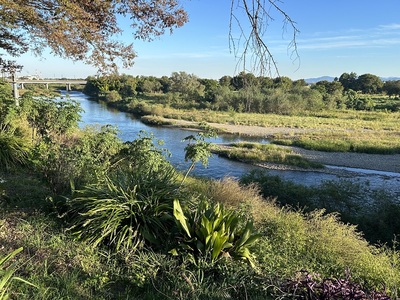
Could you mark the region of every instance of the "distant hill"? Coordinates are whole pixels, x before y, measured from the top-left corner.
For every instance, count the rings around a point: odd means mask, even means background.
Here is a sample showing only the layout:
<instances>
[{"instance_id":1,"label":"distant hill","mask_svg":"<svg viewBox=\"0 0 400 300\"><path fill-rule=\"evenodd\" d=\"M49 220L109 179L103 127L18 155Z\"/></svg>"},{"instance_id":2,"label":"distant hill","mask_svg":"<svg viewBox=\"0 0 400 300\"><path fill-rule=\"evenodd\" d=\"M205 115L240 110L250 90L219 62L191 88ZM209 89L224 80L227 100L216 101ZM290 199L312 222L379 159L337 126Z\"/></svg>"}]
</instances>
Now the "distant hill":
<instances>
[{"instance_id":1,"label":"distant hill","mask_svg":"<svg viewBox=\"0 0 400 300\"><path fill-rule=\"evenodd\" d=\"M311 78L305 79L306 83L310 84L325 80L330 82L334 81L334 78L336 77L326 76L321 76L323 77Z\"/></svg>"},{"instance_id":2,"label":"distant hill","mask_svg":"<svg viewBox=\"0 0 400 300\"><path fill-rule=\"evenodd\" d=\"M327 76L322 76L320 77L304 79L308 84L312 84L317 82L326 80L326 81L330 82L334 81L335 77ZM380 77L382 81L395 81L400 80L400 77Z\"/></svg>"},{"instance_id":3,"label":"distant hill","mask_svg":"<svg viewBox=\"0 0 400 300\"><path fill-rule=\"evenodd\" d=\"M395 81L400 80L400 77L381 77L381 80L384 81Z\"/></svg>"}]
</instances>

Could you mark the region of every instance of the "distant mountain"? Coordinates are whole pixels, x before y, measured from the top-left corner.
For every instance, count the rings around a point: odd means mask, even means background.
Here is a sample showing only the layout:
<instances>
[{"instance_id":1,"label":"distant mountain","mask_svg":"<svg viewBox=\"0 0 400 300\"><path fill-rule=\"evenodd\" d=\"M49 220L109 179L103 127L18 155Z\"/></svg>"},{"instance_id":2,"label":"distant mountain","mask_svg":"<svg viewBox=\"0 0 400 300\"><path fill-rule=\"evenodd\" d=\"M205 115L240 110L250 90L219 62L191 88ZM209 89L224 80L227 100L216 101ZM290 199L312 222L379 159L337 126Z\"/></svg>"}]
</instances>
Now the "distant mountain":
<instances>
[{"instance_id":1,"label":"distant mountain","mask_svg":"<svg viewBox=\"0 0 400 300\"><path fill-rule=\"evenodd\" d=\"M312 78L304 79L308 84L312 84L317 82L326 80L326 81L330 82L334 81L335 77L327 76L320 76L322 77ZM400 77L380 77L382 81L395 81L400 80Z\"/></svg>"},{"instance_id":2,"label":"distant mountain","mask_svg":"<svg viewBox=\"0 0 400 300\"><path fill-rule=\"evenodd\" d=\"M381 80L384 81L395 81L400 80L400 77L381 77Z\"/></svg>"},{"instance_id":3,"label":"distant mountain","mask_svg":"<svg viewBox=\"0 0 400 300\"><path fill-rule=\"evenodd\" d=\"M336 77L326 76L321 76L323 77L311 78L305 79L306 83L310 84L325 80L330 82L334 81L334 78Z\"/></svg>"}]
</instances>

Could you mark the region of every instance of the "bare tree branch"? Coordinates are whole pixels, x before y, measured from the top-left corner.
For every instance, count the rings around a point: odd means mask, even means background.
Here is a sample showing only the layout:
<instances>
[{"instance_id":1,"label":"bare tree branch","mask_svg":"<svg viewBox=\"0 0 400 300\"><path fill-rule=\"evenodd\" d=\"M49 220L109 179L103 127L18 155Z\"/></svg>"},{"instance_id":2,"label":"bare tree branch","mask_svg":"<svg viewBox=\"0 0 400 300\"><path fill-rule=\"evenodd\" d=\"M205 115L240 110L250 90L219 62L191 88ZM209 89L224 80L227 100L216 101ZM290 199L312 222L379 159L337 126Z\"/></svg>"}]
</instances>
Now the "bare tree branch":
<instances>
[{"instance_id":1,"label":"bare tree branch","mask_svg":"<svg viewBox=\"0 0 400 300\"><path fill-rule=\"evenodd\" d=\"M292 38L288 45L288 50L291 50L291 57L294 61L299 59L296 39L299 32L294 21L291 18L280 6L283 2L279 0L231 0L231 13L229 31L230 49L238 59L237 68L243 71L247 71L264 75L268 75L272 76L274 72L278 76L280 76L277 62L266 40L266 34L271 22L275 21L273 15L278 14L282 20L283 24L282 31L285 32L289 26L293 34ZM240 30L236 37L235 29ZM244 13L244 18L240 16ZM243 24L243 19L247 20Z\"/></svg>"}]
</instances>

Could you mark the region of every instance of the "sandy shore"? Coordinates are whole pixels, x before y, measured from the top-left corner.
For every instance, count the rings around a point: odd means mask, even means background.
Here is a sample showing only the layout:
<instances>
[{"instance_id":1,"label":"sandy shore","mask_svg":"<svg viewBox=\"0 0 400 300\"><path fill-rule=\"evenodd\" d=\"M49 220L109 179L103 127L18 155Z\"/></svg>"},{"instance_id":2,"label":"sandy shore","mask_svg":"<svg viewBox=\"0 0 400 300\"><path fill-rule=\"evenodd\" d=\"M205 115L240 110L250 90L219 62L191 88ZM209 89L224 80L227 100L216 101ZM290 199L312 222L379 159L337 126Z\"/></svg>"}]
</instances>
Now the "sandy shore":
<instances>
[{"instance_id":1,"label":"sandy shore","mask_svg":"<svg viewBox=\"0 0 400 300\"><path fill-rule=\"evenodd\" d=\"M371 154L355 153L331 152L312 151L294 147L290 147L295 152L312 161L318 162L327 165L366 169L371 170L400 173L400 154L392 155ZM221 130L227 133L267 138L279 133L281 134L298 133L305 131L302 129L278 127L277 128L271 127L236 125L230 124L208 123L212 127ZM180 120L174 120L175 126L189 126L197 123Z\"/></svg>"}]
</instances>

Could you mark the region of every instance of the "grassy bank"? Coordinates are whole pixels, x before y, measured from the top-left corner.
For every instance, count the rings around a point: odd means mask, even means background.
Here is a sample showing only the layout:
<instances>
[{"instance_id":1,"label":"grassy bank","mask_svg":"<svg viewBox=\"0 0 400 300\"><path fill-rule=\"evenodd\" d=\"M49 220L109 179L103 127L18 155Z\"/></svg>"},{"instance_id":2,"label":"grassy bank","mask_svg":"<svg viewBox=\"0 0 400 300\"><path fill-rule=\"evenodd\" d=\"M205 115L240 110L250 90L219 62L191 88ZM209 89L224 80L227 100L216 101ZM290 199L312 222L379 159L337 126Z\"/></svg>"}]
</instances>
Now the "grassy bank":
<instances>
[{"instance_id":1,"label":"grassy bank","mask_svg":"<svg viewBox=\"0 0 400 300\"><path fill-rule=\"evenodd\" d=\"M174 109L167 105L159 104L161 95L153 101L148 99L128 102L111 103L118 109L145 116L145 121L156 125L173 124L174 120L185 120L197 123L205 122L213 123L243 125L267 127L288 128L294 130L289 134L277 134L269 137L273 143L296 146L312 150L339 152L351 152L385 154L395 154L400 153L400 133L398 125L400 121L400 112L386 112L341 110L318 112L305 112L301 115L295 115L291 116L285 115L226 112L206 110L196 110Z\"/></svg>"},{"instance_id":2,"label":"grassy bank","mask_svg":"<svg viewBox=\"0 0 400 300\"><path fill-rule=\"evenodd\" d=\"M316 168L324 168L322 164L312 162L295 153L290 149L277 146L278 145L239 142L241 143L237 143L226 145L219 145L212 151L221 156L231 159L254 164L255 163L270 163L284 165L293 166L305 169Z\"/></svg>"},{"instance_id":3,"label":"grassy bank","mask_svg":"<svg viewBox=\"0 0 400 300\"><path fill-rule=\"evenodd\" d=\"M394 250L369 244L355 227L340 222L336 214L328 215L319 210L308 213L278 206L273 198L262 198L254 185L243 187L236 180L227 179L216 181L190 179L185 188L193 195L202 195L254 221L255 230L262 236L251 248L254 258L255 268L245 263L224 257L212 262L205 257L192 260L188 257L174 256L163 251L140 247L135 250L114 252L110 247L94 247L89 243L76 239L66 228L67 224L54 210L55 201L45 183L39 180L32 174L28 176L1 174L4 181L0 186L2 211L0 218L0 236L3 246L0 252L0 257L21 246L24 250L12 259L12 266L15 270L14 276L22 277L37 287L14 280L8 290L12 298L27 299L155 299L162 297L173 299L273 299L297 294L287 287L288 283L301 285L301 270L307 270L315 284L319 284L323 278L349 279L347 288L357 283L367 293L377 290L383 291L383 287L391 296L396 297L400 287L400 269L398 265L399 253Z\"/></svg>"}]
</instances>

